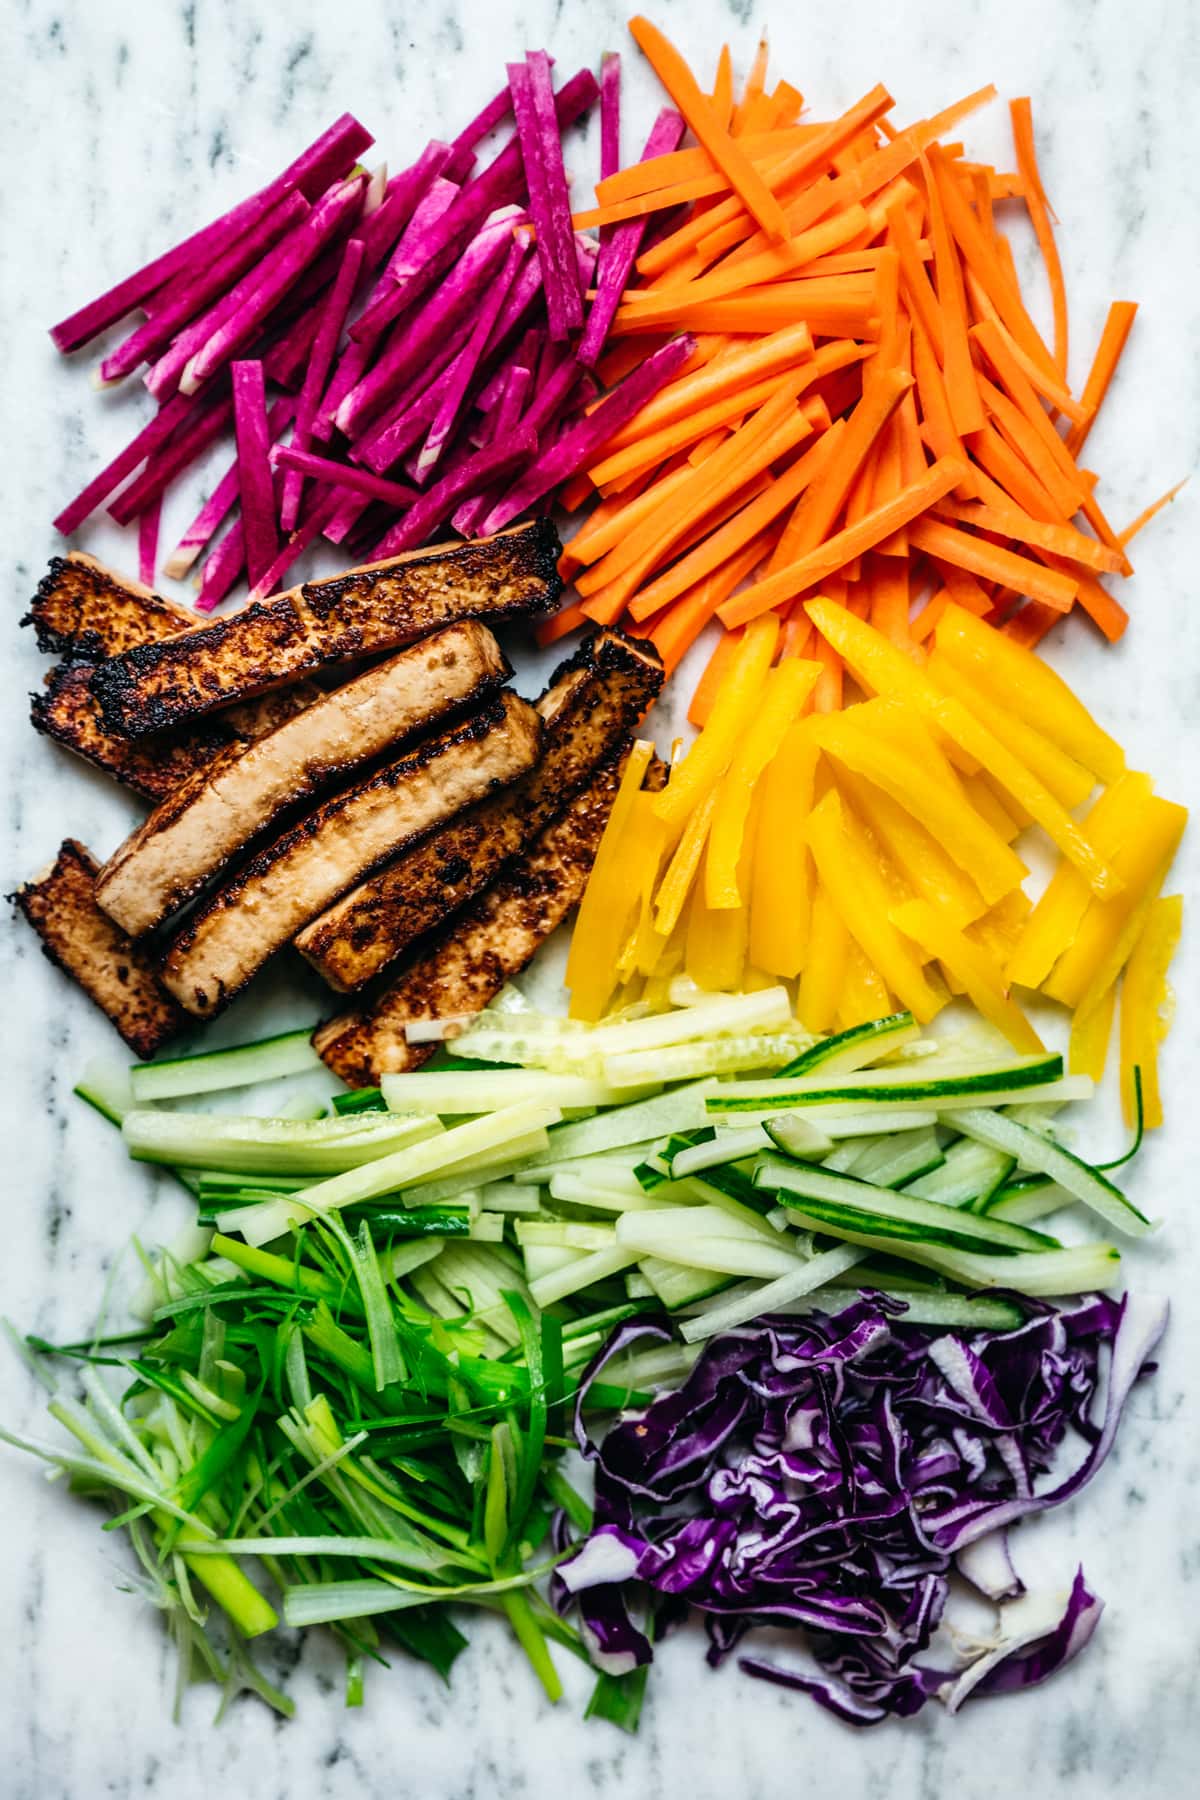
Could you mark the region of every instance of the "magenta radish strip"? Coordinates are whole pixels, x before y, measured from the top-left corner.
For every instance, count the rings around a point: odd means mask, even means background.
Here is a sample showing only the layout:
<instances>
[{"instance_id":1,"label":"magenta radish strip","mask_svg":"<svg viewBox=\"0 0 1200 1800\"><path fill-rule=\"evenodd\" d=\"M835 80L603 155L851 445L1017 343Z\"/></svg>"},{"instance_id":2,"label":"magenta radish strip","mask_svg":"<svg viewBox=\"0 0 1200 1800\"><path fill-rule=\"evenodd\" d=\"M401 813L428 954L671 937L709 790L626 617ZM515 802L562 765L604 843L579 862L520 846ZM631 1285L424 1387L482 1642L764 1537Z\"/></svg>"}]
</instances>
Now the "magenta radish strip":
<instances>
[{"instance_id":1,"label":"magenta radish strip","mask_svg":"<svg viewBox=\"0 0 1200 1800\"><path fill-rule=\"evenodd\" d=\"M159 309L100 364L101 379L106 383L118 382L144 362L162 353L176 333L216 297L224 293L310 210L302 195L293 192L263 216L252 229L235 240L225 252L188 280L180 282L175 298Z\"/></svg>"},{"instance_id":2,"label":"magenta radish strip","mask_svg":"<svg viewBox=\"0 0 1200 1800\"><path fill-rule=\"evenodd\" d=\"M350 537L372 504L370 498L360 495L348 495L339 504L336 510L322 528L323 534L329 542L340 545Z\"/></svg>"},{"instance_id":3,"label":"magenta radish strip","mask_svg":"<svg viewBox=\"0 0 1200 1800\"><path fill-rule=\"evenodd\" d=\"M364 220L357 229L356 235L360 236L366 247L368 265L373 267L390 254L426 197L451 160L452 147L438 140L431 140L413 165L402 172L390 182L383 202L377 212Z\"/></svg>"},{"instance_id":4,"label":"magenta radish strip","mask_svg":"<svg viewBox=\"0 0 1200 1800\"><path fill-rule=\"evenodd\" d=\"M439 220L446 214L461 190L459 185L444 175L437 175L418 205L385 266L384 279L378 285L371 301L351 331L351 338L365 343L377 341L390 322L407 306L406 286L423 273L427 258L426 247ZM448 267L449 253L444 249L439 253Z\"/></svg>"},{"instance_id":5,"label":"magenta radish strip","mask_svg":"<svg viewBox=\"0 0 1200 1800\"><path fill-rule=\"evenodd\" d=\"M278 549L279 539L272 474L269 458L269 438L262 361L235 361L231 366L242 522L247 568L252 584L271 566Z\"/></svg>"},{"instance_id":6,"label":"magenta radish strip","mask_svg":"<svg viewBox=\"0 0 1200 1800\"><path fill-rule=\"evenodd\" d=\"M652 354L590 413L573 426L531 464L508 495L489 514L481 526L486 535L499 530L559 484L578 472L615 432L621 429L678 371L695 350L695 339L685 333Z\"/></svg>"},{"instance_id":7,"label":"magenta radish strip","mask_svg":"<svg viewBox=\"0 0 1200 1800\"><path fill-rule=\"evenodd\" d=\"M60 512L53 522L56 529L65 536L73 533L140 463L156 451L191 413L200 409L200 403L183 396L175 396L142 429Z\"/></svg>"},{"instance_id":8,"label":"magenta radish strip","mask_svg":"<svg viewBox=\"0 0 1200 1800\"><path fill-rule=\"evenodd\" d=\"M174 478L192 463L219 438L231 422L233 409L232 399L226 395L192 415L187 415L167 442L148 459L145 468L109 505L109 514L118 524L127 525L164 492Z\"/></svg>"},{"instance_id":9,"label":"magenta radish strip","mask_svg":"<svg viewBox=\"0 0 1200 1800\"><path fill-rule=\"evenodd\" d=\"M469 339L461 355L456 359L453 378L441 400L417 460L416 475L419 481L437 466L461 420L472 385L477 381L485 349L493 328L530 247L518 238L510 246L503 266L480 307Z\"/></svg>"},{"instance_id":10,"label":"magenta radish strip","mask_svg":"<svg viewBox=\"0 0 1200 1800\"><path fill-rule=\"evenodd\" d=\"M532 455L536 447L536 437L528 428L518 428L506 443L493 446L468 457L423 496L396 525L392 527L371 553L371 560L380 560L421 545L447 518L457 502Z\"/></svg>"},{"instance_id":11,"label":"magenta radish strip","mask_svg":"<svg viewBox=\"0 0 1200 1800\"><path fill-rule=\"evenodd\" d=\"M502 397L487 420L487 434L482 449L504 440L513 432L524 409L533 380L532 370L520 363L510 368ZM480 520L500 496L495 488L490 486L486 490L464 502L452 516L453 527L467 537L475 534Z\"/></svg>"},{"instance_id":12,"label":"magenta radish strip","mask_svg":"<svg viewBox=\"0 0 1200 1800\"><path fill-rule=\"evenodd\" d=\"M296 389L300 384L304 368L320 322L319 308L313 306L296 318L270 346L260 351L266 380L289 389Z\"/></svg>"},{"instance_id":13,"label":"magenta radish strip","mask_svg":"<svg viewBox=\"0 0 1200 1800\"><path fill-rule=\"evenodd\" d=\"M331 191L273 253L276 260L271 272L185 365L180 377L181 392L194 392L247 343L266 316L347 217L360 211L365 178L360 176Z\"/></svg>"},{"instance_id":14,"label":"magenta radish strip","mask_svg":"<svg viewBox=\"0 0 1200 1800\"><path fill-rule=\"evenodd\" d=\"M600 85L600 176L602 181L616 174L621 168L620 145L621 61L619 53L608 52L602 57Z\"/></svg>"},{"instance_id":15,"label":"magenta radish strip","mask_svg":"<svg viewBox=\"0 0 1200 1800\"><path fill-rule=\"evenodd\" d=\"M579 291L568 194L548 59L544 53L529 52L524 63L507 65L521 157L528 189L530 211L537 234L537 251L541 267L551 336L560 341L582 325L582 303Z\"/></svg>"},{"instance_id":16,"label":"magenta radish strip","mask_svg":"<svg viewBox=\"0 0 1200 1800\"><path fill-rule=\"evenodd\" d=\"M344 250L338 274L323 306L297 407L292 442L296 449L305 449L311 441L311 428L321 396L324 392L336 347L346 320L366 254L365 244L352 238ZM293 464L284 479L280 511L280 528L286 534L295 529L299 514L304 482L303 474Z\"/></svg>"},{"instance_id":17,"label":"magenta radish strip","mask_svg":"<svg viewBox=\"0 0 1200 1800\"><path fill-rule=\"evenodd\" d=\"M473 308L504 260L511 240L513 223L522 216L517 209L506 209L493 217L470 243L429 304L421 308L391 340L375 364L341 404L335 419L339 428L351 438L383 408L398 385L411 377L449 330Z\"/></svg>"},{"instance_id":18,"label":"magenta radish strip","mask_svg":"<svg viewBox=\"0 0 1200 1800\"><path fill-rule=\"evenodd\" d=\"M578 348L579 360L589 367L594 366L606 342L618 307L632 272L646 232L647 219L625 221L603 236L595 273L596 292ZM679 114L668 108L661 111L651 130L640 160L645 161L671 152L677 148L684 134L684 122Z\"/></svg>"},{"instance_id":19,"label":"magenta radish strip","mask_svg":"<svg viewBox=\"0 0 1200 1800\"><path fill-rule=\"evenodd\" d=\"M147 587L153 587L156 575L161 518L163 501L161 494L138 518L138 560L139 580Z\"/></svg>"},{"instance_id":20,"label":"magenta radish strip","mask_svg":"<svg viewBox=\"0 0 1200 1800\"><path fill-rule=\"evenodd\" d=\"M319 482L390 504L398 508L407 506L420 497L417 489L307 451L293 445L277 446L272 452L272 463L288 471L310 476Z\"/></svg>"},{"instance_id":21,"label":"magenta radish strip","mask_svg":"<svg viewBox=\"0 0 1200 1800\"><path fill-rule=\"evenodd\" d=\"M452 147L455 152L474 151L480 142L509 117L511 110L511 93L506 85L455 138Z\"/></svg>"},{"instance_id":22,"label":"magenta radish strip","mask_svg":"<svg viewBox=\"0 0 1200 1800\"><path fill-rule=\"evenodd\" d=\"M194 604L197 611L206 613L211 611L226 597L245 569L245 546L241 519L238 518L208 556L202 572L198 596Z\"/></svg>"},{"instance_id":23,"label":"magenta radish strip","mask_svg":"<svg viewBox=\"0 0 1200 1800\"><path fill-rule=\"evenodd\" d=\"M299 557L319 536L332 510L332 498L325 498L311 509L307 518L287 539L270 565L252 587L249 598L251 602L263 599L277 592L283 577Z\"/></svg>"},{"instance_id":24,"label":"magenta radish strip","mask_svg":"<svg viewBox=\"0 0 1200 1800\"><path fill-rule=\"evenodd\" d=\"M368 431L350 446L350 459L378 473L384 473L418 442L422 432L431 422L449 379L452 366L465 347L471 331L470 320L463 320L412 377L374 422Z\"/></svg>"},{"instance_id":25,"label":"magenta radish strip","mask_svg":"<svg viewBox=\"0 0 1200 1800\"><path fill-rule=\"evenodd\" d=\"M188 527L163 565L164 573L172 579L182 579L219 529L238 502L240 493L237 455L223 473L209 498ZM294 415L295 401L289 396L277 400L268 411L268 426L273 443L280 435Z\"/></svg>"}]
</instances>

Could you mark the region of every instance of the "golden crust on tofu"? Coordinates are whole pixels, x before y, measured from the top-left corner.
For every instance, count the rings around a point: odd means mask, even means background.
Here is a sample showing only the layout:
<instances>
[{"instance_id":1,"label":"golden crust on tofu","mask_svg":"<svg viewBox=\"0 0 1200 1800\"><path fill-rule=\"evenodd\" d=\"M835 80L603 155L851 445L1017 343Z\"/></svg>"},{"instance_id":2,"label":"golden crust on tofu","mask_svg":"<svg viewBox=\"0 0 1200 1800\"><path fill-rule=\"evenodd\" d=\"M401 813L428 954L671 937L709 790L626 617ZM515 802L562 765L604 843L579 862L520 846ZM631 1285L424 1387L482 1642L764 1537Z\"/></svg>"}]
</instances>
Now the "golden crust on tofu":
<instances>
[{"instance_id":1,"label":"golden crust on tofu","mask_svg":"<svg viewBox=\"0 0 1200 1800\"><path fill-rule=\"evenodd\" d=\"M532 707L507 692L468 721L428 740L349 790L325 803L262 850L193 913L171 945L163 965L163 981L189 1013L205 1018L219 1011L296 932L343 891L406 844L531 767L540 751L541 721Z\"/></svg>"},{"instance_id":2,"label":"golden crust on tofu","mask_svg":"<svg viewBox=\"0 0 1200 1800\"><path fill-rule=\"evenodd\" d=\"M592 635L556 672L537 706L546 724L542 759L531 772L501 795L462 814L343 897L296 936L296 946L330 984L341 991L356 991L375 978L412 943L434 928L488 885L507 862L518 856L586 784L599 765L614 754L657 695L664 679L661 660L652 646L606 630Z\"/></svg>"},{"instance_id":3,"label":"golden crust on tofu","mask_svg":"<svg viewBox=\"0 0 1200 1800\"><path fill-rule=\"evenodd\" d=\"M514 864L442 932L421 949L400 976L369 1009L330 1020L314 1033L313 1044L330 1069L351 1086L374 1085L382 1074L416 1069L433 1054L437 1044L409 1045L404 1032L409 1023L468 1014L482 1009L529 961L582 896L617 790L624 758L620 754L596 774L556 821L542 832L527 855Z\"/></svg>"},{"instance_id":4,"label":"golden crust on tofu","mask_svg":"<svg viewBox=\"0 0 1200 1800\"><path fill-rule=\"evenodd\" d=\"M543 519L488 539L426 549L329 579L313 582L215 622L160 641L138 645L97 666L93 689L108 730L132 737L165 730L271 688L284 686L323 666L397 649L455 620L519 618L551 611L562 588L557 571L559 544L553 524Z\"/></svg>"},{"instance_id":5,"label":"golden crust on tofu","mask_svg":"<svg viewBox=\"0 0 1200 1800\"><path fill-rule=\"evenodd\" d=\"M139 742L106 731L90 687L95 665L80 662L61 664L49 673L45 688L31 696L31 721L35 729L147 799L159 802L197 771L202 771L235 740L225 726L214 720L187 732L169 733Z\"/></svg>"},{"instance_id":6,"label":"golden crust on tofu","mask_svg":"<svg viewBox=\"0 0 1200 1800\"><path fill-rule=\"evenodd\" d=\"M120 654L143 643L175 635L195 624L194 614L136 582L116 575L95 558L80 551L72 551L65 557L53 557L21 624L34 626L39 649L75 660L97 661Z\"/></svg>"},{"instance_id":7,"label":"golden crust on tofu","mask_svg":"<svg viewBox=\"0 0 1200 1800\"><path fill-rule=\"evenodd\" d=\"M139 936L159 925L284 814L400 746L405 739L490 696L510 672L493 634L476 621L463 621L430 636L322 698L251 745L226 751L169 795L114 853L99 873L98 902L130 935Z\"/></svg>"},{"instance_id":8,"label":"golden crust on tofu","mask_svg":"<svg viewBox=\"0 0 1200 1800\"><path fill-rule=\"evenodd\" d=\"M95 903L96 862L81 843L66 838L50 871L24 886L15 895L16 904L38 935L45 955L71 977L105 1013L137 1057L147 1059L183 1027L187 1017L159 982L150 952L134 944Z\"/></svg>"}]
</instances>

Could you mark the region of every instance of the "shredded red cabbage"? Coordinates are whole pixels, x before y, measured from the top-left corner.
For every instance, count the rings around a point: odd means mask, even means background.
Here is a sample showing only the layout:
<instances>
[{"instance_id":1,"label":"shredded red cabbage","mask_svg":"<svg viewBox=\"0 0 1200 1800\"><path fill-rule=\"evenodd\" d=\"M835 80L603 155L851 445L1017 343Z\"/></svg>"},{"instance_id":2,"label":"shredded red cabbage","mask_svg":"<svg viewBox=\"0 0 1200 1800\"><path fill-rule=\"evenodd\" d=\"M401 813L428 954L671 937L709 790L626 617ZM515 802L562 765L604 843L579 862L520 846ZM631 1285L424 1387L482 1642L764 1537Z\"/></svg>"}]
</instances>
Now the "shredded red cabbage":
<instances>
[{"instance_id":1,"label":"shredded red cabbage","mask_svg":"<svg viewBox=\"0 0 1200 1800\"><path fill-rule=\"evenodd\" d=\"M1102 1607L1079 1572L1067 1596L1026 1595L1008 1556L1004 1531L1015 1519L1065 1501L1092 1477L1111 1448L1123 1405L1166 1326L1165 1301L1096 1297L1060 1311L1026 1300L1026 1323L1008 1332L953 1333L902 1324L902 1303L866 1292L838 1315L769 1319L711 1341L681 1388L617 1422L597 1444L582 1417L586 1391L610 1359L640 1339L670 1336L661 1324L633 1320L620 1328L586 1370L576 1399L575 1438L597 1473L592 1533L559 1569L554 1592L562 1608L577 1603L584 1637L599 1668L618 1675L651 1660L651 1645L633 1615L646 1602L670 1617L693 1606L706 1618L710 1664L719 1665L754 1627L797 1628L800 1667L744 1654L739 1665L750 1674L804 1691L844 1719L861 1725L915 1712L935 1693L954 1710L968 1695L1008 1691L1038 1683L1077 1654L1092 1635ZM947 1667L941 1645L931 1645L956 1571L1001 1603L998 1630ZM1041 1491L1072 1437L1087 1446L1079 1466ZM1093 1419L1103 1350L1110 1352L1103 1419ZM570 1542L565 1520L555 1527L560 1548Z\"/></svg>"}]
</instances>

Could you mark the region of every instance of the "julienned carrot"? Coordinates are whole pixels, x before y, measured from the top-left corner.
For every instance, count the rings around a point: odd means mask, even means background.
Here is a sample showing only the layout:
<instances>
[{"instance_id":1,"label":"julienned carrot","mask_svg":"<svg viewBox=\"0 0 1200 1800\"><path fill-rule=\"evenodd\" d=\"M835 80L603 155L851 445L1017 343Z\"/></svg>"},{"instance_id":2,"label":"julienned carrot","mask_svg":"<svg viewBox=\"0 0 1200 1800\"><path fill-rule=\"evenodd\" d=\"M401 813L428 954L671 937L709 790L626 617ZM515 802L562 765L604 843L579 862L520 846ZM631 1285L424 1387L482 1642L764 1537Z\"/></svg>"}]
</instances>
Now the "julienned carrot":
<instances>
[{"instance_id":1,"label":"julienned carrot","mask_svg":"<svg viewBox=\"0 0 1200 1800\"><path fill-rule=\"evenodd\" d=\"M1032 473L1063 518L1068 518L1078 510L1086 496L1086 486L1076 473L1073 479L1064 472L1039 430L1009 398L981 373L977 371L977 387L989 414L1003 436Z\"/></svg>"},{"instance_id":2,"label":"julienned carrot","mask_svg":"<svg viewBox=\"0 0 1200 1800\"><path fill-rule=\"evenodd\" d=\"M997 324L987 319L971 329L970 337L984 352L1008 398L1018 409L1067 483L1082 484L1082 478L1074 460L1051 423L1030 380L1009 350ZM1086 502L1090 497L1084 492L1082 497Z\"/></svg>"},{"instance_id":3,"label":"julienned carrot","mask_svg":"<svg viewBox=\"0 0 1200 1800\"><path fill-rule=\"evenodd\" d=\"M937 512L958 522L1018 540L1030 546L1053 551L1098 573L1117 573L1122 568L1122 557L1070 525L1035 520L1013 505L966 504L947 500L938 503Z\"/></svg>"},{"instance_id":4,"label":"julienned carrot","mask_svg":"<svg viewBox=\"0 0 1200 1800\"><path fill-rule=\"evenodd\" d=\"M920 518L910 526L910 540L914 547L989 580L995 581L1064 612L1069 611L1078 591L1078 583L1069 577L1049 569L965 531L933 518Z\"/></svg>"},{"instance_id":5,"label":"julienned carrot","mask_svg":"<svg viewBox=\"0 0 1200 1800\"><path fill-rule=\"evenodd\" d=\"M600 503L579 531L564 548L559 567L564 576L571 570L595 562L621 541L626 534L668 501L684 485L690 471L685 463L659 477L639 492L635 484L632 494L625 492Z\"/></svg>"},{"instance_id":6,"label":"julienned carrot","mask_svg":"<svg viewBox=\"0 0 1200 1800\"><path fill-rule=\"evenodd\" d=\"M711 156L703 148L693 147L675 151L631 165L596 183L596 200L601 208L623 201L651 195L684 182L707 178L721 184L717 191L729 192L729 181L715 170ZM794 127L745 135L740 138L740 147L751 161L768 169L812 135L810 127Z\"/></svg>"},{"instance_id":7,"label":"julienned carrot","mask_svg":"<svg viewBox=\"0 0 1200 1800\"><path fill-rule=\"evenodd\" d=\"M772 558L772 573L817 547L827 536L839 514L851 486L870 450L903 394L912 386L911 378L889 368L865 381L862 396L833 455L825 459L817 477L794 513Z\"/></svg>"},{"instance_id":8,"label":"julienned carrot","mask_svg":"<svg viewBox=\"0 0 1200 1800\"><path fill-rule=\"evenodd\" d=\"M965 272L967 294L973 308L981 322L987 320L994 325L1006 350L1032 386L1054 409L1075 423L1084 423L1087 418L1086 409L1070 393L1063 380L1041 362L1035 361L1017 341L1005 325L997 309L969 266Z\"/></svg>"},{"instance_id":9,"label":"julienned carrot","mask_svg":"<svg viewBox=\"0 0 1200 1800\"><path fill-rule=\"evenodd\" d=\"M745 385L747 381L791 367L813 355L812 335L803 321L748 344L734 343L703 366L683 376L660 391L637 416L634 421L606 441L606 450L613 453Z\"/></svg>"},{"instance_id":10,"label":"julienned carrot","mask_svg":"<svg viewBox=\"0 0 1200 1800\"><path fill-rule=\"evenodd\" d=\"M721 49L713 92L710 97L714 115L723 130L728 131L732 120L733 104L733 79L731 51L727 42Z\"/></svg>"},{"instance_id":11,"label":"julienned carrot","mask_svg":"<svg viewBox=\"0 0 1200 1800\"><path fill-rule=\"evenodd\" d=\"M637 595L630 602L629 613L638 622L651 616L737 553L749 538L757 536L819 476L836 446L835 426L785 472L767 485L766 490Z\"/></svg>"},{"instance_id":12,"label":"julienned carrot","mask_svg":"<svg viewBox=\"0 0 1200 1800\"><path fill-rule=\"evenodd\" d=\"M1081 402L1087 415L1085 422L1072 428L1066 439L1067 448L1077 457L1088 436L1115 373L1137 313L1137 302L1117 301L1110 305L1099 345L1082 393Z\"/></svg>"},{"instance_id":13,"label":"julienned carrot","mask_svg":"<svg viewBox=\"0 0 1200 1800\"><path fill-rule=\"evenodd\" d=\"M1189 478L1185 477L1174 486L1144 509L1119 535L1118 541L1124 547L1162 510L1171 503L1186 484Z\"/></svg>"},{"instance_id":14,"label":"julienned carrot","mask_svg":"<svg viewBox=\"0 0 1200 1800\"><path fill-rule=\"evenodd\" d=\"M959 483L964 465L945 457L932 466L922 480L903 491L894 501L867 514L859 523L832 536L823 545L724 604L719 615L728 628L742 624L814 587L853 558L871 549L900 526L909 524Z\"/></svg>"},{"instance_id":15,"label":"julienned carrot","mask_svg":"<svg viewBox=\"0 0 1200 1800\"><path fill-rule=\"evenodd\" d=\"M744 388L728 393L704 407L642 437L636 437L623 448L609 454L609 446L605 445L603 457L589 468L588 473L594 484L604 492L629 475L634 475L649 467L655 467L710 433L717 427L736 424L746 413L768 403L777 387L778 376L773 373Z\"/></svg>"},{"instance_id":16,"label":"julienned carrot","mask_svg":"<svg viewBox=\"0 0 1200 1800\"><path fill-rule=\"evenodd\" d=\"M1036 649L1051 629L1062 621L1064 615L1056 609L1048 607L1036 601L1029 601L1003 623L1001 628L1004 634L1021 647L1031 650Z\"/></svg>"},{"instance_id":17,"label":"julienned carrot","mask_svg":"<svg viewBox=\"0 0 1200 1800\"><path fill-rule=\"evenodd\" d=\"M540 648L548 647L581 626L588 626L591 622L579 603L570 603L550 618L539 622L535 629L536 640Z\"/></svg>"},{"instance_id":18,"label":"julienned carrot","mask_svg":"<svg viewBox=\"0 0 1200 1800\"><path fill-rule=\"evenodd\" d=\"M951 417L957 432L962 436L979 429L983 422L983 409L972 366L968 336L968 323L961 268L950 237L938 184L930 161L926 159L924 165L928 209L943 340L941 360Z\"/></svg>"},{"instance_id":19,"label":"julienned carrot","mask_svg":"<svg viewBox=\"0 0 1200 1800\"><path fill-rule=\"evenodd\" d=\"M858 132L890 110L894 102L885 89L878 85L844 114L784 159L770 178L769 185L781 192L788 192L807 177L817 175L830 165L835 152ZM649 278L660 273L712 232L737 222L747 211L736 193L709 211L690 220L657 245L644 252L637 265L640 274Z\"/></svg>"},{"instance_id":20,"label":"julienned carrot","mask_svg":"<svg viewBox=\"0 0 1200 1800\"><path fill-rule=\"evenodd\" d=\"M701 91L685 61L659 30L639 14L630 21L631 33L699 142L726 176L747 209L773 238L782 240L787 233L782 208Z\"/></svg>"},{"instance_id":21,"label":"julienned carrot","mask_svg":"<svg viewBox=\"0 0 1200 1800\"><path fill-rule=\"evenodd\" d=\"M815 335L872 340L878 333L871 286L852 276L827 279L774 283L713 301L701 302L689 301L679 309L678 323L689 330L739 333L770 332L803 319ZM623 303L614 319L613 335L619 337L630 333L661 332L661 323L643 317L638 308Z\"/></svg>"},{"instance_id":22,"label":"julienned carrot","mask_svg":"<svg viewBox=\"0 0 1200 1800\"><path fill-rule=\"evenodd\" d=\"M700 582L665 611L648 634L662 657L669 676L715 614L718 607L770 550L771 532L763 532Z\"/></svg>"},{"instance_id":23,"label":"julienned carrot","mask_svg":"<svg viewBox=\"0 0 1200 1800\"><path fill-rule=\"evenodd\" d=\"M743 634L741 630L734 632L724 632L716 644L690 702L688 713L689 723L701 729L707 723Z\"/></svg>"},{"instance_id":24,"label":"julienned carrot","mask_svg":"<svg viewBox=\"0 0 1200 1800\"><path fill-rule=\"evenodd\" d=\"M1044 261L1052 297L1055 361L1062 375L1066 376L1068 356L1068 321L1066 296L1061 264L1051 222L1049 205L1042 184L1036 156L1030 100L1027 96L1010 101L1010 115L1018 167L1025 189L1025 201Z\"/></svg>"}]
</instances>

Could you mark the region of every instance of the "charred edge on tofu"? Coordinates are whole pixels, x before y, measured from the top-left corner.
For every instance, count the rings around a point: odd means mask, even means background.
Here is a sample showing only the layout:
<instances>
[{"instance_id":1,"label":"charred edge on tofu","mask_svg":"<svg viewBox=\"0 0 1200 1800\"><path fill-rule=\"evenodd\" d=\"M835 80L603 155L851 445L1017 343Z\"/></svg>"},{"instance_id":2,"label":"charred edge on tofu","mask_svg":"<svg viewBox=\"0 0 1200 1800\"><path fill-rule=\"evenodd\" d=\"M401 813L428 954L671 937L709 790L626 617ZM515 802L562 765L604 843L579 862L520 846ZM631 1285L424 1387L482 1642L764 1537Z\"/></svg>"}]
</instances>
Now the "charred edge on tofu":
<instances>
[{"instance_id":1,"label":"charred edge on tofu","mask_svg":"<svg viewBox=\"0 0 1200 1800\"><path fill-rule=\"evenodd\" d=\"M195 622L185 610L157 595L133 587L94 560L74 551L66 557L53 557L20 623L34 628L38 647L43 653L62 655L77 661L96 662L121 653L141 643L177 634Z\"/></svg>"},{"instance_id":2,"label":"charred edge on tofu","mask_svg":"<svg viewBox=\"0 0 1200 1800\"><path fill-rule=\"evenodd\" d=\"M210 770L215 759L237 742L237 735L216 721L142 742L108 733L91 690L94 665L87 662L68 662L49 671L44 689L30 695L30 717L33 728L145 798L158 803L195 774Z\"/></svg>"},{"instance_id":3,"label":"charred edge on tofu","mask_svg":"<svg viewBox=\"0 0 1200 1800\"><path fill-rule=\"evenodd\" d=\"M419 554L394 563L309 584L265 602L255 602L226 618L171 639L138 645L98 665L94 689L107 729L128 736L148 735L270 687L287 684L326 664L403 646L452 620L428 616L434 607L459 590L478 589L453 617L538 616L554 609L563 585L557 571L559 540L552 522L544 518L513 533ZM420 591L420 580L435 570L446 576L443 595ZM324 646L313 631L322 627L330 633ZM237 681L238 659L245 664L243 681ZM416 577L416 593L402 591Z\"/></svg>"},{"instance_id":4,"label":"charred edge on tofu","mask_svg":"<svg viewBox=\"0 0 1200 1800\"><path fill-rule=\"evenodd\" d=\"M44 956L73 980L103 1010L130 1049L144 1061L186 1026L188 1016L159 982L151 953L134 943L98 908L93 894L99 866L83 844L69 838L62 841L54 865L42 878L26 884L10 897L37 934Z\"/></svg>"},{"instance_id":5,"label":"charred edge on tofu","mask_svg":"<svg viewBox=\"0 0 1200 1800\"><path fill-rule=\"evenodd\" d=\"M538 707L564 693L562 703L548 710L542 762L496 799L475 804L338 901L297 936L296 946L331 984L345 992L362 989L418 939L476 896L527 848L536 835L560 815L604 763L622 748L627 734L657 696L665 676L655 648L608 632L594 634L558 668Z\"/></svg>"}]
</instances>

